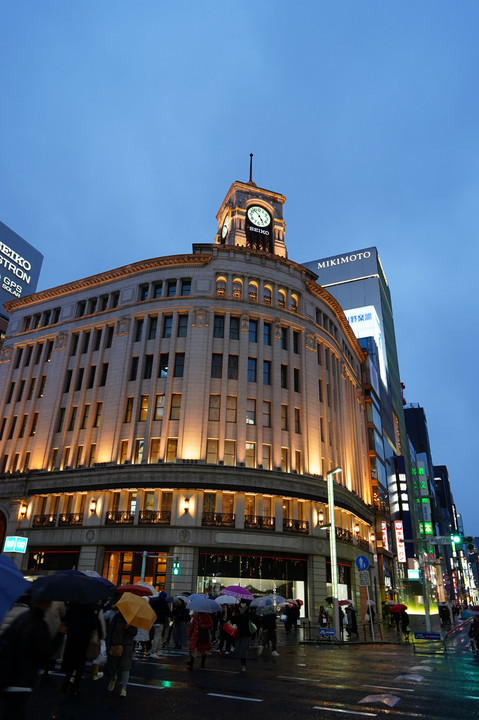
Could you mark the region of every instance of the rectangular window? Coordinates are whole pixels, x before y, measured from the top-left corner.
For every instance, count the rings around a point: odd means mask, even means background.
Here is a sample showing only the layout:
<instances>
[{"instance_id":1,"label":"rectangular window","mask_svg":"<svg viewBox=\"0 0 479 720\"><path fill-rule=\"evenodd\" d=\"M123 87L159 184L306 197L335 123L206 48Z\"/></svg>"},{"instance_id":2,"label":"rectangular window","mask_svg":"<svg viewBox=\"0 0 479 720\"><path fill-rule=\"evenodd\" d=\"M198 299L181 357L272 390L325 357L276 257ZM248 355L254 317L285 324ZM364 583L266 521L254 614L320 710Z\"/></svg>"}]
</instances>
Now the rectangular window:
<instances>
[{"instance_id":1,"label":"rectangular window","mask_svg":"<svg viewBox=\"0 0 479 720\"><path fill-rule=\"evenodd\" d=\"M175 280L168 280L167 283L167 297L173 297L176 295L176 291L177 281Z\"/></svg>"},{"instance_id":2,"label":"rectangular window","mask_svg":"<svg viewBox=\"0 0 479 720\"><path fill-rule=\"evenodd\" d=\"M248 363L247 378L249 382L256 382L257 380L257 362L256 358L248 357Z\"/></svg>"},{"instance_id":3,"label":"rectangular window","mask_svg":"<svg viewBox=\"0 0 479 720\"><path fill-rule=\"evenodd\" d=\"M17 421L17 416L13 416L11 421L10 428L8 436L8 439L12 439L13 437Z\"/></svg>"},{"instance_id":4,"label":"rectangular window","mask_svg":"<svg viewBox=\"0 0 479 720\"><path fill-rule=\"evenodd\" d=\"M51 360L53 348L53 340L48 340L46 344L45 362L50 362Z\"/></svg>"},{"instance_id":5,"label":"rectangular window","mask_svg":"<svg viewBox=\"0 0 479 720\"><path fill-rule=\"evenodd\" d=\"M158 376L160 378L166 378L168 374L169 354L167 353L160 353L159 359Z\"/></svg>"},{"instance_id":6,"label":"rectangular window","mask_svg":"<svg viewBox=\"0 0 479 720\"><path fill-rule=\"evenodd\" d=\"M321 442L325 443L324 442L324 426L323 419L321 416L320 421L320 434Z\"/></svg>"},{"instance_id":7,"label":"rectangular window","mask_svg":"<svg viewBox=\"0 0 479 720\"><path fill-rule=\"evenodd\" d=\"M247 442L245 448L245 466L251 468L256 468L256 447L254 443Z\"/></svg>"},{"instance_id":8,"label":"rectangular window","mask_svg":"<svg viewBox=\"0 0 479 720\"><path fill-rule=\"evenodd\" d=\"M300 370L297 368L293 368L293 382L294 392L300 393L299 392L301 391L300 384Z\"/></svg>"},{"instance_id":9,"label":"rectangular window","mask_svg":"<svg viewBox=\"0 0 479 720\"><path fill-rule=\"evenodd\" d=\"M234 380L238 380L238 370L239 356L230 354L228 357L228 366L227 375L228 379Z\"/></svg>"},{"instance_id":10,"label":"rectangular window","mask_svg":"<svg viewBox=\"0 0 479 720\"><path fill-rule=\"evenodd\" d=\"M224 465L229 466L236 466L236 442L233 440L225 440L224 445Z\"/></svg>"},{"instance_id":11,"label":"rectangular window","mask_svg":"<svg viewBox=\"0 0 479 720\"><path fill-rule=\"evenodd\" d=\"M165 394L157 394L155 398L154 420L162 420L164 415L164 406Z\"/></svg>"},{"instance_id":12,"label":"rectangular window","mask_svg":"<svg viewBox=\"0 0 479 720\"><path fill-rule=\"evenodd\" d=\"M281 406L281 429L287 431L288 429L288 406L283 404Z\"/></svg>"},{"instance_id":13,"label":"rectangular window","mask_svg":"<svg viewBox=\"0 0 479 720\"><path fill-rule=\"evenodd\" d=\"M284 473L289 471L289 449L285 447L281 447L281 469Z\"/></svg>"},{"instance_id":14,"label":"rectangular window","mask_svg":"<svg viewBox=\"0 0 479 720\"><path fill-rule=\"evenodd\" d=\"M271 402L269 401L263 401L263 427L271 427Z\"/></svg>"},{"instance_id":15,"label":"rectangular window","mask_svg":"<svg viewBox=\"0 0 479 720\"><path fill-rule=\"evenodd\" d=\"M32 377L30 383L28 392L27 399L31 399L33 397L33 393L34 391L36 381L36 377Z\"/></svg>"},{"instance_id":16,"label":"rectangular window","mask_svg":"<svg viewBox=\"0 0 479 720\"><path fill-rule=\"evenodd\" d=\"M222 367L223 355L220 353L212 353L211 376L213 378L222 378Z\"/></svg>"},{"instance_id":17,"label":"rectangular window","mask_svg":"<svg viewBox=\"0 0 479 720\"><path fill-rule=\"evenodd\" d=\"M147 417L148 410L149 396L147 395L142 395L140 399L140 403L138 420L141 421L146 421Z\"/></svg>"},{"instance_id":18,"label":"rectangular window","mask_svg":"<svg viewBox=\"0 0 479 720\"><path fill-rule=\"evenodd\" d=\"M83 334L83 339L81 351L81 355L87 353L89 345L90 337L90 331L85 331Z\"/></svg>"},{"instance_id":19,"label":"rectangular window","mask_svg":"<svg viewBox=\"0 0 479 720\"><path fill-rule=\"evenodd\" d=\"M21 399L23 395L26 380L22 379L19 384L16 399L16 401L14 402L18 403Z\"/></svg>"},{"instance_id":20,"label":"rectangular window","mask_svg":"<svg viewBox=\"0 0 479 720\"><path fill-rule=\"evenodd\" d=\"M72 377L72 373L73 373L72 369L68 369L65 374L63 388L63 393L68 393L70 389Z\"/></svg>"},{"instance_id":21,"label":"rectangular window","mask_svg":"<svg viewBox=\"0 0 479 720\"><path fill-rule=\"evenodd\" d=\"M129 381L135 381L137 378L138 371L139 357L134 355L131 359Z\"/></svg>"},{"instance_id":22,"label":"rectangular window","mask_svg":"<svg viewBox=\"0 0 479 720\"><path fill-rule=\"evenodd\" d=\"M157 299L162 297L162 282L159 282L154 284L153 289L153 296L156 300Z\"/></svg>"},{"instance_id":23,"label":"rectangular window","mask_svg":"<svg viewBox=\"0 0 479 720\"><path fill-rule=\"evenodd\" d=\"M23 417L19 433L18 437L23 439L28 419L28 415L24 413Z\"/></svg>"},{"instance_id":24,"label":"rectangular window","mask_svg":"<svg viewBox=\"0 0 479 720\"><path fill-rule=\"evenodd\" d=\"M111 348L112 344L114 330L114 326L109 324L106 328L105 347L106 349Z\"/></svg>"},{"instance_id":25,"label":"rectangular window","mask_svg":"<svg viewBox=\"0 0 479 720\"><path fill-rule=\"evenodd\" d=\"M59 410L57 419L56 430L57 433L62 431L65 414L65 407L60 407Z\"/></svg>"},{"instance_id":26,"label":"rectangular window","mask_svg":"<svg viewBox=\"0 0 479 720\"><path fill-rule=\"evenodd\" d=\"M206 462L209 464L213 464L218 465L218 440L214 439L207 439L206 458Z\"/></svg>"},{"instance_id":27,"label":"rectangular window","mask_svg":"<svg viewBox=\"0 0 479 720\"><path fill-rule=\"evenodd\" d=\"M230 316L230 324L229 335L230 339L235 340L239 340L240 326L240 318L237 316Z\"/></svg>"},{"instance_id":28,"label":"rectangular window","mask_svg":"<svg viewBox=\"0 0 479 720\"><path fill-rule=\"evenodd\" d=\"M165 315L163 319L163 330L162 337L165 338L171 338L172 328L173 316L171 315Z\"/></svg>"},{"instance_id":29,"label":"rectangular window","mask_svg":"<svg viewBox=\"0 0 479 720\"><path fill-rule=\"evenodd\" d=\"M221 396L219 395L209 395L209 408L208 421L220 421L220 416Z\"/></svg>"},{"instance_id":30,"label":"rectangular window","mask_svg":"<svg viewBox=\"0 0 479 720\"><path fill-rule=\"evenodd\" d=\"M185 278L181 280L181 295L184 296L190 296L191 292L191 279L189 278Z\"/></svg>"},{"instance_id":31,"label":"rectangular window","mask_svg":"<svg viewBox=\"0 0 479 720\"><path fill-rule=\"evenodd\" d=\"M99 427L100 425L101 418L102 412L102 402L97 402L96 405L95 411L95 415L92 428L93 427Z\"/></svg>"},{"instance_id":32,"label":"rectangular window","mask_svg":"<svg viewBox=\"0 0 479 720\"><path fill-rule=\"evenodd\" d=\"M99 386L105 386L106 384L109 363L107 362L106 362L102 364L101 371L100 381Z\"/></svg>"},{"instance_id":33,"label":"rectangular window","mask_svg":"<svg viewBox=\"0 0 479 720\"><path fill-rule=\"evenodd\" d=\"M214 314L213 338L224 338L224 331L225 319L224 315Z\"/></svg>"},{"instance_id":34,"label":"rectangular window","mask_svg":"<svg viewBox=\"0 0 479 720\"><path fill-rule=\"evenodd\" d=\"M174 374L173 372L174 377L183 377L184 373L185 353L176 353L175 356Z\"/></svg>"},{"instance_id":35,"label":"rectangular window","mask_svg":"<svg viewBox=\"0 0 479 720\"><path fill-rule=\"evenodd\" d=\"M70 351L70 356L76 355L78 346L79 338L79 333L74 333L71 338Z\"/></svg>"},{"instance_id":36,"label":"rectangular window","mask_svg":"<svg viewBox=\"0 0 479 720\"><path fill-rule=\"evenodd\" d=\"M80 390L82 385L84 372L84 368L80 367L77 372L75 388L75 392Z\"/></svg>"},{"instance_id":37,"label":"rectangular window","mask_svg":"<svg viewBox=\"0 0 479 720\"><path fill-rule=\"evenodd\" d=\"M70 447L65 447L64 450L63 455L62 466L63 470L69 466L70 456Z\"/></svg>"},{"instance_id":38,"label":"rectangular window","mask_svg":"<svg viewBox=\"0 0 479 720\"><path fill-rule=\"evenodd\" d=\"M300 409L298 408L294 408L294 417L295 433L300 434L301 434L301 416Z\"/></svg>"},{"instance_id":39,"label":"rectangular window","mask_svg":"<svg viewBox=\"0 0 479 720\"><path fill-rule=\"evenodd\" d=\"M70 413L70 417L67 429L69 431L73 431L76 418L77 410L77 406L72 406Z\"/></svg>"},{"instance_id":40,"label":"rectangular window","mask_svg":"<svg viewBox=\"0 0 479 720\"><path fill-rule=\"evenodd\" d=\"M145 284L141 284L139 287L138 297L139 301L144 301L148 299L149 287L149 286L146 282Z\"/></svg>"},{"instance_id":41,"label":"rectangular window","mask_svg":"<svg viewBox=\"0 0 479 720\"><path fill-rule=\"evenodd\" d=\"M9 404L12 400L15 387L15 382L11 382L9 386L8 395L7 394L6 404Z\"/></svg>"},{"instance_id":42,"label":"rectangular window","mask_svg":"<svg viewBox=\"0 0 479 720\"><path fill-rule=\"evenodd\" d=\"M326 385L327 403L328 407L331 407L331 388L329 384Z\"/></svg>"},{"instance_id":43,"label":"rectangular window","mask_svg":"<svg viewBox=\"0 0 479 720\"><path fill-rule=\"evenodd\" d=\"M143 368L143 378L146 379L151 379L152 374L153 360L153 355L151 354L147 354L144 359Z\"/></svg>"},{"instance_id":44,"label":"rectangular window","mask_svg":"<svg viewBox=\"0 0 479 720\"><path fill-rule=\"evenodd\" d=\"M264 360L263 363L263 384L267 385L271 385L272 379L272 362L268 360Z\"/></svg>"},{"instance_id":45,"label":"rectangular window","mask_svg":"<svg viewBox=\"0 0 479 720\"><path fill-rule=\"evenodd\" d=\"M264 444L262 450L262 464L264 469L271 470L271 459L272 455L271 450L271 445Z\"/></svg>"},{"instance_id":46,"label":"rectangular window","mask_svg":"<svg viewBox=\"0 0 479 720\"><path fill-rule=\"evenodd\" d=\"M36 349L34 363L34 365L38 364L40 361L41 356L43 347L43 343L38 343Z\"/></svg>"},{"instance_id":47,"label":"rectangular window","mask_svg":"<svg viewBox=\"0 0 479 720\"><path fill-rule=\"evenodd\" d=\"M151 438L150 442L149 463L158 463L160 456L160 438ZM145 509L154 509L148 506L147 496L153 496L154 498L154 493L145 493Z\"/></svg>"},{"instance_id":48,"label":"rectangular window","mask_svg":"<svg viewBox=\"0 0 479 720\"><path fill-rule=\"evenodd\" d=\"M128 458L128 440L122 440L120 444L120 453L119 460L120 464L124 464L127 462Z\"/></svg>"},{"instance_id":49,"label":"rectangular window","mask_svg":"<svg viewBox=\"0 0 479 720\"><path fill-rule=\"evenodd\" d=\"M89 369L87 385L87 389L89 389L93 388L95 381L96 369L96 365L92 365Z\"/></svg>"},{"instance_id":50,"label":"rectangular window","mask_svg":"<svg viewBox=\"0 0 479 720\"><path fill-rule=\"evenodd\" d=\"M134 398L132 397L127 397L126 402L124 419L123 422L125 423L129 423L131 422Z\"/></svg>"},{"instance_id":51,"label":"rectangular window","mask_svg":"<svg viewBox=\"0 0 479 720\"><path fill-rule=\"evenodd\" d=\"M256 400L252 398L247 398L246 415L246 424L255 425L256 423Z\"/></svg>"},{"instance_id":52,"label":"rectangular window","mask_svg":"<svg viewBox=\"0 0 479 720\"><path fill-rule=\"evenodd\" d=\"M288 387L288 366L284 364L281 364L281 388L287 389Z\"/></svg>"},{"instance_id":53,"label":"rectangular window","mask_svg":"<svg viewBox=\"0 0 479 720\"><path fill-rule=\"evenodd\" d=\"M154 317L149 317L148 326L148 339L151 340L156 339L156 338L158 319L156 316L152 316Z\"/></svg>"},{"instance_id":54,"label":"rectangular window","mask_svg":"<svg viewBox=\"0 0 479 720\"><path fill-rule=\"evenodd\" d=\"M78 446L76 451L74 463L73 467L76 468L80 466L82 462L83 446L79 445L81 446Z\"/></svg>"},{"instance_id":55,"label":"rectangular window","mask_svg":"<svg viewBox=\"0 0 479 720\"><path fill-rule=\"evenodd\" d=\"M96 444L91 444L90 447L88 461L88 467L92 467L93 466L95 462L96 450Z\"/></svg>"},{"instance_id":56,"label":"rectangular window","mask_svg":"<svg viewBox=\"0 0 479 720\"><path fill-rule=\"evenodd\" d=\"M319 400L322 404L323 400L323 394L322 385L322 381L320 378L318 381L318 388Z\"/></svg>"},{"instance_id":57,"label":"rectangular window","mask_svg":"<svg viewBox=\"0 0 479 720\"><path fill-rule=\"evenodd\" d=\"M302 465L302 455L301 451L297 450L295 452L295 469L298 474L302 474L303 470Z\"/></svg>"},{"instance_id":58,"label":"rectangular window","mask_svg":"<svg viewBox=\"0 0 479 720\"><path fill-rule=\"evenodd\" d=\"M17 349L15 355L14 369L18 369L20 365L23 352L23 348L21 347Z\"/></svg>"},{"instance_id":59,"label":"rectangular window","mask_svg":"<svg viewBox=\"0 0 479 720\"><path fill-rule=\"evenodd\" d=\"M181 400L181 394L172 394L171 398L170 415L170 420L180 420Z\"/></svg>"},{"instance_id":60,"label":"rectangular window","mask_svg":"<svg viewBox=\"0 0 479 720\"><path fill-rule=\"evenodd\" d=\"M293 351L295 354L299 354L300 350L300 346L299 342L300 338L300 334L299 331L294 330L293 333Z\"/></svg>"},{"instance_id":61,"label":"rectangular window","mask_svg":"<svg viewBox=\"0 0 479 720\"><path fill-rule=\"evenodd\" d=\"M90 404L85 404L83 410L83 411L80 428L82 429L86 429L87 425L90 407Z\"/></svg>"},{"instance_id":62,"label":"rectangular window","mask_svg":"<svg viewBox=\"0 0 479 720\"><path fill-rule=\"evenodd\" d=\"M263 326L263 341L264 345L271 346L272 342L272 324L270 323L265 322Z\"/></svg>"},{"instance_id":63,"label":"rectangular window","mask_svg":"<svg viewBox=\"0 0 479 720\"><path fill-rule=\"evenodd\" d=\"M25 362L24 367L28 367L30 365L33 348L33 345L29 345L31 346L27 346L26 353Z\"/></svg>"},{"instance_id":64,"label":"rectangular window","mask_svg":"<svg viewBox=\"0 0 479 720\"><path fill-rule=\"evenodd\" d=\"M133 460L134 464L141 464L143 460L144 444L144 439L136 439L134 447L134 456Z\"/></svg>"},{"instance_id":65,"label":"rectangular window","mask_svg":"<svg viewBox=\"0 0 479 720\"><path fill-rule=\"evenodd\" d=\"M227 395L226 416L226 422L231 422L235 423L237 418L237 397L235 396Z\"/></svg>"},{"instance_id":66,"label":"rectangular window","mask_svg":"<svg viewBox=\"0 0 479 720\"><path fill-rule=\"evenodd\" d=\"M51 454L49 466L49 470L51 471L56 469L56 465L58 457L58 448L53 448ZM73 496L68 496L71 497Z\"/></svg>"},{"instance_id":67,"label":"rectangular window","mask_svg":"<svg viewBox=\"0 0 479 720\"><path fill-rule=\"evenodd\" d=\"M186 314L180 314L178 317L177 333L177 337L186 337L187 335L188 321L188 315Z\"/></svg>"},{"instance_id":68,"label":"rectangular window","mask_svg":"<svg viewBox=\"0 0 479 720\"><path fill-rule=\"evenodd\" d=\"M94 333L93 352L97 351L100 349L101 343L102 329L100 328L95 328Z\"/></svg>"},{"instance_id":69,"label":"rectangular window","mask_svg":"<svg viewBox=\"0 0 479 720\"><path fill-rule=\"evenodd\" d=\"M177 456L177 446L178 442L177 438L167 438L166 458L166 462L176 462Z\"/></svg>"},{"instance_id":70,"label":"rectangular window","mask_svg":"<svg viewBox=\"0 0 479 720\"><path fill-rule=\"evenodd\" d=\"M0 440L4 439L3 438L3 435L4 433L7 420L7 418L5 417L3 417L0 426Z\"/></svg>"},{"instance_id":71,"label":"rectangular window","mask_svg":"<svg viewBox=\"0 0 479 720\"><path fill-rule=\"evenodd\" d=\"M139 318L135 320L134 337L134 342L140 342L142 338L144 320L143 318Z\"/></svg>"},{"instance_id":72,"label":"rectangular window","mask_svg":"<svg viewBox=\"0 0 479 720\"><path fill-rule=\"evenodd\" d=\"M254 319L250 319L249 322L249 327L248 338L249 342L257 343L258 325L258 321Z\"/></svg>"},{"instance_id":73,"label":"rectangular window","mask_svg":"<svg viewBox=\"0 0 479 720\"><path fill-rule=\"evenodd\" d=\"M280 332L281 349L286 350L288 350L288 332L289 328L281 327Z\"/></svg>"},{"instance_id":74,"label":"rectangular window","mask_svg":"<svg viewBox=\"0 0 479 720\"><path fill-rule=\"evenodd\" d=\"M34 436L36 432L38 421L39 415L38 411L34 413L30 432L30 436Z\"/></svg>"}]
</instances>

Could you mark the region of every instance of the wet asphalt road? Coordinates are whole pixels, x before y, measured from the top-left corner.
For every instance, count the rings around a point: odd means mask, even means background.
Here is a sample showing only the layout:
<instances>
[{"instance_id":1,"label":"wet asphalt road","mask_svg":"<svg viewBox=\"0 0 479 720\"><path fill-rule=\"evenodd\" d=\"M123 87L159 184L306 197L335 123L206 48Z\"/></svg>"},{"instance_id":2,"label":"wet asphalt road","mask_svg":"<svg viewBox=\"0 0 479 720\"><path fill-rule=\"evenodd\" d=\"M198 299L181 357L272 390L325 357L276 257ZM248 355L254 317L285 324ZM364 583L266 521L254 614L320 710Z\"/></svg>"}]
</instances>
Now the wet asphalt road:
<instances>
[{"instance_id":1,"label":"wet asphalt road","mask_svg":"<svg viewBox=\"0 0 479 720\"><path fill-rule=\"evenodd\" d=\"M30 709L29 720L140 720L154 718L165 720L197 718L203 720L238 718L272 718L282 720L294 718L322 720L369 717L386 718L430 718L436 720L472 720L479 717L479 662L469 650L466 633L459 633L449 645L447 654L414 654L410 644L376 644L336 647L326 644L319 646L299 644L280 635L279 648L280 656L274 659L266 649L260 657L252 650L246 673L239 673L239 660L233 656L223 657L214 653L208 657L206 669L190 671L186 668L186 653L171 650L160 660L136 658L131 674L127 699L121 699L118 691L108 693L106 677L94 683L88 673L83 677L80 697L73 700L60 696L61 675L54 675L39 687Z\"/></svg>"}]
</instances>

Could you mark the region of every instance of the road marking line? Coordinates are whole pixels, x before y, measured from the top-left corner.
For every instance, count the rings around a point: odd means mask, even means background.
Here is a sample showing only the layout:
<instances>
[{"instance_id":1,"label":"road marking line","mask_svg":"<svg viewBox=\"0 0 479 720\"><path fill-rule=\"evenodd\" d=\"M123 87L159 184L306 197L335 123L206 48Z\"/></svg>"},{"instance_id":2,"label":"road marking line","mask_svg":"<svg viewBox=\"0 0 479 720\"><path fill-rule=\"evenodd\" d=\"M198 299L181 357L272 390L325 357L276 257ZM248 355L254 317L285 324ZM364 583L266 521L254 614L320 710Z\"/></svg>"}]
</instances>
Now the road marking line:
<instances>
[{"instance_id":1,"label":"road marking line","mask_svg":"<svg viewBox=\"0 0 479 720\"><path fill-rule=\"evenodd\" d=\"M233 699L252 702L263 702L263 700L261 699L257 699L239 696L233 696L225 694L212 693L208 693L209 696L218 697L222 698Z\"/></svg>"},{"instance_id":2,"label":"road marking line","mask_svg":"<svg viewBox=\"0 0 479 720\"><path fill-rule=\"evenodd\" d=\"M470 699L479 700L479 696L464 696L468 699Z\"/></svg>"},{"instance_id":3,"label":"road marking line","mask_svg":"<svg viewBox=\"0 0 479 720\"><path fill-rule=\"evenodd\" d=\"M292 680L297 680L311 682L320 682L322 681L318 678L307 678L303 677L285 676L277 676L278 679Z\"/></svg>"},{"instance_id":4,"label":"road marking line","mask_svg":"<svg viewBox=\"0 0 479 720\"><path fill-rule=\"evenodd\" d=\"M142 687L145 688L157 690L163 690L166 688L162 686L152 685L151 685L140 683L128 682L128 686Z\"/></svg>"},{"instance_id":5,"label":"road marking line","mask_svg":"<svg viewBox=\"0 0 479 720\"><path fill-rule=\"evenodd\" d=\"M405 688L401 688L385 686L382 686L370 684L365 684L361 687L368 687L380 689L385 689L398 691L411 692L415 692L415 689Z\"/></svg>"},{"instance_id":6,"label":"road marking line","mask_svg":"<svg viewBox=\"0 0 479 720\"><path fill-rule=\"evenodd\" d=\"M238 675L238 671L231 670L227 670L211 668L203 668L209 672L217 672L223 674L231 674Z\"/></svg>"},{"instance_id":7,"label":"road marking line","mask_svg":"<svg viewBox=\"0 0 479 720\"><path fill-rule=\"evenodd\" d=\"M313 706L313 710L322 710L330 712L334 712L351 714L365 716L369 716L376 717L378 713L373 713L356 711L341 709L332 708L317 706Z\"/></svg>"}]
</instances>

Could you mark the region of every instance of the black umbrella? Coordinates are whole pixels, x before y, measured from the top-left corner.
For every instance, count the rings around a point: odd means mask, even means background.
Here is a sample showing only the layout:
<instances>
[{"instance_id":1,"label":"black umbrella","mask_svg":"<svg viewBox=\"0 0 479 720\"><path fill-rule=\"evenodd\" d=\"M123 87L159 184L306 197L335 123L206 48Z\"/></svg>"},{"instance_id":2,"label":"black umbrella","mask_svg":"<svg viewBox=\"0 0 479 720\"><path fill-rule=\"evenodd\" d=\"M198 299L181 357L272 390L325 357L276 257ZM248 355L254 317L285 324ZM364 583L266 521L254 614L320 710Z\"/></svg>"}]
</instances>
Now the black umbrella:
<instances>
[{"instance_id":1,"label":"black umbrella","mask_svg":"<svg viewBox=\"0 0 479 720\"><path fill-rule=\"evenodd\" d=\"M34 599L42 601L55 600L59 600L84 604L93 604L110 596L115 588L107 585L99 579L86 576L82 574L69 574L60 572L53 575L38 578L31 584L31 592Z\"/></svg>"},{"instance_id":2,"label":"black umbrella","mask_svg":"<svg viewBox=\"0 0 479 720\"><path fill-rule=\"evenodd\" d=\"M333 598L331 597L326 597L325 600L325 602L332 604L333 602Z\"/></svg>"}]
</instances>

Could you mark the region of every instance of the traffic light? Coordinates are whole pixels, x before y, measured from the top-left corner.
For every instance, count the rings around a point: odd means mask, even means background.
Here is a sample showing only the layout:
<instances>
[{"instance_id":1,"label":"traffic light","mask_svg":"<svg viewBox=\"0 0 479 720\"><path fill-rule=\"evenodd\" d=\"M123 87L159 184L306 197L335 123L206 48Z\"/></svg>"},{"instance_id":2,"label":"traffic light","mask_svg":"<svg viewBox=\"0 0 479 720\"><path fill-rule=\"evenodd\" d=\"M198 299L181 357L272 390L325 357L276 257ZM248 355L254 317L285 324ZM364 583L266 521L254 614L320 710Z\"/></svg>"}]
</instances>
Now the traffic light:
<instances>
[{"instance_id":1,"label":"traffic light","mask_svg":"<svg viewBox=\"0 0 479 720\"><path fill-rule=\"evenodd\" d=\"M462 538L460 535L456 534L451 534L451 539L452 543L456 544L460 544L462 540Z\"/></svg>"},{"instance_id":2,"label":"traffic light","mask_svg":"<svg viewBox=\"0 0 479 720\"><path fill-rule=\"evenodd\" d=\"M180 563L177 559L176 561L173 561L173 567L172 574L175 576L179 575L180 569Z\"/></svg>"},{"instance_id":3,"label":"traffic light","mask_svg":"<svg viewBox=\"0 0 479 720\"><path fill-rule=\"evenodd\" d=\"M455 544L460 544L465 545L463 544L471 545L474 547L473 542L473 537L469 536L465 536L457 534L451 534L451 542Z\"/></svg>"}]
</instances>

